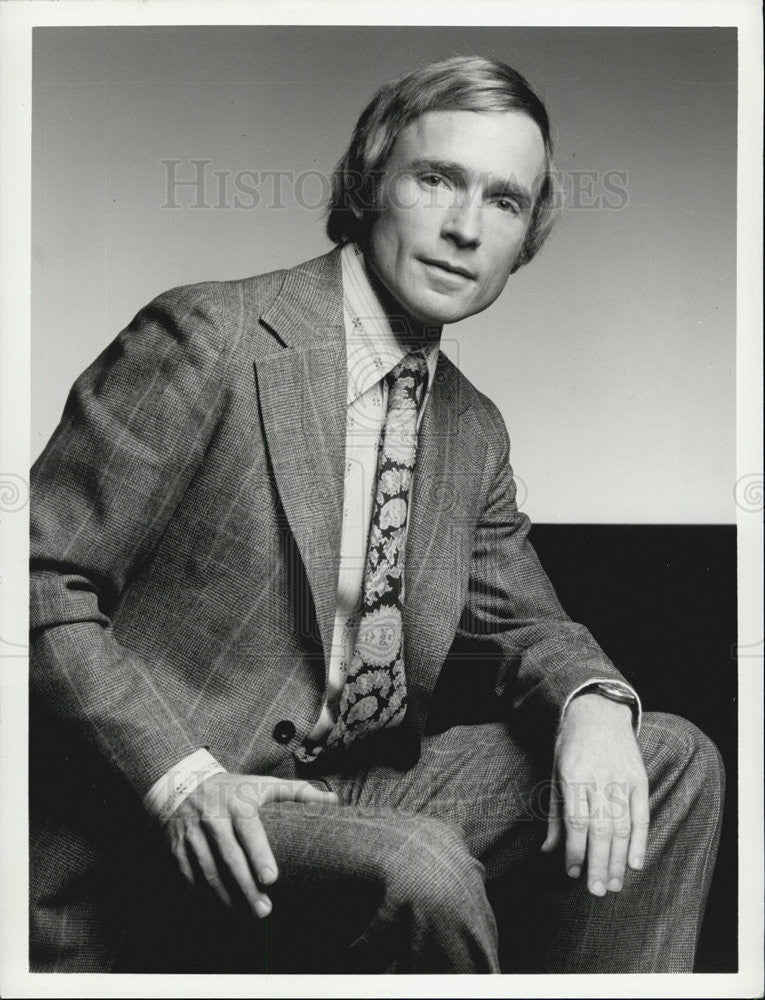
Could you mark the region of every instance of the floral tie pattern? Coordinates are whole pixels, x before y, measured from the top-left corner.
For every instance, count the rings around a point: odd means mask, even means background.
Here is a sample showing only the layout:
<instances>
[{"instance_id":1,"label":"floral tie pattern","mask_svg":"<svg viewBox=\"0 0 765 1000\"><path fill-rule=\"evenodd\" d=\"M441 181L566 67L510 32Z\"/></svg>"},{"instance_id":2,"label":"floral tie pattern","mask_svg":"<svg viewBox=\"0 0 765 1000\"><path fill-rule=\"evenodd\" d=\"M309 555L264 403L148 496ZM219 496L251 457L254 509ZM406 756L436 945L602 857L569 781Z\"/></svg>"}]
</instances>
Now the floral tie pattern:
<instances>
[{"instance_id":1,"label":"floral tie pattern","mask_svg":"<svg viewBox=\"0 0 765 1000\"><path fill-rule=\"evenodd\" d=\"M315 759L322 750L347 745L374 731L400 723L406 712L406 687L403 654L403 622L402 615L404 552L409 496L415 461L418 411L424 393L427 376L427 362L422 352L410 352L398 363L388 376L389 384L388 408L379 450L377 485L368 542L359 625L354 653L340 697L337 721L323 745L307 750L306 759Z\"/></svg>"}]
</instances>

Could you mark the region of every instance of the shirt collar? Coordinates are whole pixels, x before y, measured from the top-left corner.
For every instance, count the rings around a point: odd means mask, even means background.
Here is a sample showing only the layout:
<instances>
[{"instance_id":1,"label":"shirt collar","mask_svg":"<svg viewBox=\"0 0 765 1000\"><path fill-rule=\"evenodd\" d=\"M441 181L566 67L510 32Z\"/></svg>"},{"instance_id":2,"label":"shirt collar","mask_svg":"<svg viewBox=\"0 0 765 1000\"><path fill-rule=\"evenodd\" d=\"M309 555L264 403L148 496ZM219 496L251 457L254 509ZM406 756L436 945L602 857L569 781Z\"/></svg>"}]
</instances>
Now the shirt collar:
<instances>
[{"instance_id":1,"label":"shirt collar","mask_svg":"<svg viewBox=\"0 0 765 1000\"><path fill-rule=\"evenodd\" d=\"M367 275L361 250L354 244L348 243L343 246L340 254L341 260L344 303L344 318L348 375L347 405L351 403L387 375L408 351L395 335ZM428 386L433 385L439 352L438 341L422 346L428 367Z\"/></svg>"}]
</instances>

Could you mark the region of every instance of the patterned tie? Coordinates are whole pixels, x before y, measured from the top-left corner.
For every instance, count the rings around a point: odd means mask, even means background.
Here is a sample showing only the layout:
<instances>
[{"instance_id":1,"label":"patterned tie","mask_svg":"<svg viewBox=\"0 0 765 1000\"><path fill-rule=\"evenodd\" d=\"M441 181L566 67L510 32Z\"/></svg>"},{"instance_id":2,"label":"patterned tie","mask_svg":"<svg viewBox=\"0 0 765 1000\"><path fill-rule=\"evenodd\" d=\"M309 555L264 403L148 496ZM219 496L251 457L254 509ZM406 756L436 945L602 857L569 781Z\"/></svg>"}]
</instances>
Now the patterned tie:
<instances>
[{"instance_id":1,"label":"patterned tie","mask_svg":"<svg viewBox=\"0 0 765 1000\"><path fill-rule=\"evenodd\" d=\"M406 712L406 688L403 653L403 582L404 554L409 495L415 461L418 411L424 393L427 376L427 363L423 353L416 351L406 355L387 376L389 383L388 409L379 448L377 484L368 542L358 634L353 656L340 697L337 721L323 744L308 751L303 758L314 760L322 750L348 745L374 731L399 724Z\"/></svg>"}]
</instances>

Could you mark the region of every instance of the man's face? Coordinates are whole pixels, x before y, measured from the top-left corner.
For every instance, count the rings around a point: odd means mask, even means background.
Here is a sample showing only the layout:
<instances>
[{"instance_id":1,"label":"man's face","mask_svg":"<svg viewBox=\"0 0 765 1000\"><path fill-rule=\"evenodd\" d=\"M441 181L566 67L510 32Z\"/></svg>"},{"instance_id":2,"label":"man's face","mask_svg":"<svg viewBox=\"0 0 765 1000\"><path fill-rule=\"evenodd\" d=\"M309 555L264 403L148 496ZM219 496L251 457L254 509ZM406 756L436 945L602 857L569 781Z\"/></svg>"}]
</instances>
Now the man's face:
<instances>
[{"instance_id":1,"label":"man's face","mask_svg":"<svg viewBox=\"0 0 765 1000\"><path fill-rule=\"evenodd\" d=\"M539 184L544 176L545 158L542 135L537 125L523 112L430 111L409 124L397 138L383 176L379 203L382 208L371 229L367 254L368 264L403 312L420 323L435 324L452 323L486 309L502 292L524 241Z\"/></svg>"}]
</instances>

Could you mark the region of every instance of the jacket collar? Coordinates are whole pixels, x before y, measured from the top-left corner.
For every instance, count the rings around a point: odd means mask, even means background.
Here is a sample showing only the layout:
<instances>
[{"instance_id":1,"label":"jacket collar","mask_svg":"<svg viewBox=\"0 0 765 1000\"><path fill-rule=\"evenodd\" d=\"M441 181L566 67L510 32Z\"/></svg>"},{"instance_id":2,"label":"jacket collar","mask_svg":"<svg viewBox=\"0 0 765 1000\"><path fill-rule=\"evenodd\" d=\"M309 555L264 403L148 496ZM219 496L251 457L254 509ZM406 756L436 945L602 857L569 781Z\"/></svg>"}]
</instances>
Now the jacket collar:
<instances>
[{"instance_id":1,"label":"jacket collar","mask_svg":"<svg viewBox=\"0 0 765 1000\"><path fill-rule=\"evenodd\" d=\"M274 302L261 316L261 320L274 332L285 347L299 350L323 342L339 344L343 342L343 294L341 260L341 248L337 247L328 253L308 261L286 272L285 280Z\"/></svg>"}]
</instances>

